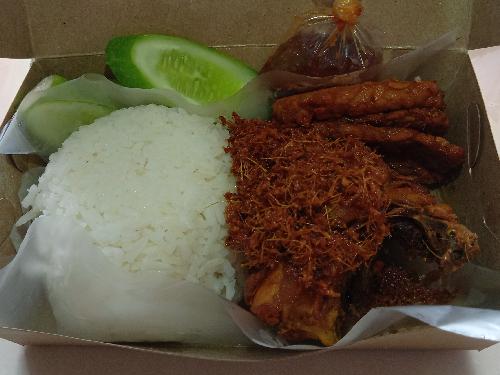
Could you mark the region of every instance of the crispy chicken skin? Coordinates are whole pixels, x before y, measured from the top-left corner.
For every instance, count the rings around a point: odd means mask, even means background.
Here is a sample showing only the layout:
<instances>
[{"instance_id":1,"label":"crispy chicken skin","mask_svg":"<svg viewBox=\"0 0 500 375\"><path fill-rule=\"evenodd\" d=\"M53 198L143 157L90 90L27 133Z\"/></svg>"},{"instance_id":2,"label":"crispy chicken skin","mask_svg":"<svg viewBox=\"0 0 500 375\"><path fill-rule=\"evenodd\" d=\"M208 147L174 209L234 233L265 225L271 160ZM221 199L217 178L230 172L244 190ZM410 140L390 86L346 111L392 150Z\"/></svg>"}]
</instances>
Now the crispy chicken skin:
<instances>
[{"instance_id":1,"label":"crispy chicken skin","mask_svg":"<svg viewBox=\"0 0 500 375\"><path fill-rule=\"evenodd\" d=\"M355 118L387 112L405 110L415 108L424 108L441 110L445 108L444 95L435 82L429 81L414 82L410 81L391 81L380 82L367 82L355 85L333 87L277 99L273 106L273 117L280 122L306 125L312 122L344 118Z\"/></svg>"},{"instance_id":2,"label":"crispy chicken skin","mask_svg":"<svg viewBox=\"0 0 500 375\"><path fill-rule=\"evenodd\" d=\"M410 229L410 222L413 226L412 232L419 232L418 241L414 240L410 247L411 240L407 242L408 249L417 247L416 242L420 241L420 257L429 259L438 266L441 271L448 273L458 269L479 253L479 247L477 235L473 233L466 227L459 223L458 218L451 207L446 204L437 202L427 189L420 185L394 179L384 190L390 204L387 214L391 227L391 234L394 234L397 228L401 236L405 229ZM407 223L402 226L402 222Z\"/></svg>"},{"instance_id":3,"label":"crispy chicken skin","mask_svg":"<svg viewBox=\"0 0 500 375\"><path fill-rule=\"evenodd\" d=\"M345 333L365 314L373 307L384 306L447 304L454 298L454 290L443 287L447 275L460 268L479 252L479 248L476 235L459 223L451 207L444 204L438 204L430 194L423 192L421 187L413 186L388 188L393 199L390 221L391 229L391 236L387 237L377 255L368 267L362 267L353 276L343 291L343 311L345 311L340 330ZM413 187L419 191L412 192Z\"/></svg>"}]
</instances>

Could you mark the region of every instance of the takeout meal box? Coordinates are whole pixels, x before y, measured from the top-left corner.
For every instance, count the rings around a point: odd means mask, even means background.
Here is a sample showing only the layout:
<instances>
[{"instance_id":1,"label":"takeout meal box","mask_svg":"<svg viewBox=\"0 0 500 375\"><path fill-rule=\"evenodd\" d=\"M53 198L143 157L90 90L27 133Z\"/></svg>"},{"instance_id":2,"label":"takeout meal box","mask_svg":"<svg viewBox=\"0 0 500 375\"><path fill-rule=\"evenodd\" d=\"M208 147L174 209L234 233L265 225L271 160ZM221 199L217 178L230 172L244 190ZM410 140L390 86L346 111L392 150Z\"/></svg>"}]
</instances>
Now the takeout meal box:
<instances>
[{"instance_id":1,"label":"takeout meal box","mask_svg":"<svg viewBox=\"0 0 500 375\"><path fill-rule=\"evenodd\" d=\"M165 0L160 2L148 0L109 1L45 0L5 0L0 3L2 17L0 21L0 57L17 58L33 58L33 64L12 106L10 115L27 92L46 75L57 73L71 79L88 72L103 73L105 68L103 52L107 42L113 36L137 33L158 33L179 35L213 46L243 60L258 69L284 36L294 17L315 8L310 0L273 1L265 0L250 2L242 0ZM382 40L387 56L397 55L420 46L452 29L458 29L460 37L454 46L431 59L416 74L423 78L436 80L446 93L447 109L452 126L448 138L466 149L468 157L460 177L442 190L443 199L452 205L463 223L480 236L481 253L476 262L500 270L500 249L495 238L500 232L500 165L479 89L466 50L500 44L500 30L497 26L500 15L500 3L495 0L419 0L365 0L365 22L383 32ZM410 322L404 329L391 329L346 348L367 349L395 348L408 349L479 349L489 346L492 342L467 338ZM10 229L21 213L18 196L21 173L37 161L27 156L0 156L0 262L5 265L14 254L9 238ZM222 348L153 343L129 346L181 357L185 356L223 360L245 360L279 358L306 354L300 352L268 349L255 347ZM0 337L22 344L47 345L113 345L43 333L32 332L4 326L0 331ZM326 351L313 355L329 355Z\"/></svg>"}]
</instances>

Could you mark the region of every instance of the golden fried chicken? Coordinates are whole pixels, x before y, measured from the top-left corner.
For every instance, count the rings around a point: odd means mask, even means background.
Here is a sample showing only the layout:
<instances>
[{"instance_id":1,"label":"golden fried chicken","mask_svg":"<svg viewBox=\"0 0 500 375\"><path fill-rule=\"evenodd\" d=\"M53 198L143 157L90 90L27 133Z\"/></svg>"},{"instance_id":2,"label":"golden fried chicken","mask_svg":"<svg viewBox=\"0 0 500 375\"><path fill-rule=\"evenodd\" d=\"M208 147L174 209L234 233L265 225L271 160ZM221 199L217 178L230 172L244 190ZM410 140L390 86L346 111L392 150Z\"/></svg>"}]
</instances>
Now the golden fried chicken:
<instances>
[{"instance_id":1,"label":"golden fried chicken","mask_svg":"<svg viewBox=\"0 0 500 375\"><path fill-rule=\"evenodd\" d=\"M227 202L226 216L229 232L227 244L232 250L242 255L249 275L245 287L245 300L251 312L291 342L314 340L329 346L338 340L344 314L342 299L352 275L363 269L369 268L391 232L412 236L420 257L431 259L438 269L452 271L460 267L479 250L476 236L459 223L450 207L437 202L424 187L403 179L392 171L378 154L358 140L327 128L325 124L317 123L306 127L258 120L243 120L235 117L233 121L223 121L231 131L227 150L233 158L232 172L237 177L237 191L226 195Z\"/></svg>"},{"instance_id":2,"label":"golden fried chicken","mask_svg":"<svg viewBox=\"0 0 500 375\"><path fill-rule=\"evenodd\" d=\"M279 335L291 342L318 341L328 346L339 340L336 327L338 318L341 311L341 294L327 287L323 290L307 287L300 280L293 268L287 267L282 263L278 263L270 270L266 269L250 274L245 284L245 301L250 307L250 311L270 326L277 326Z\"/></svg>"},{"instance_id":3,"label":"golden fried chicken","mask_svg":"<svg viewBox=\"0 0 500 375\"><path fill-rule=\"evenodd\" d=\"M230 130L229 148L233 161L232 171L237 178L237 193L227 193L226 219L229 229L228 246L245 258L244 265L249 271L245 296L252 312L265 322L277 328L280 334L294 342L305 339L318 340L328 346L337 339L336 322L340 313L340 297L346 276L373 257L389 232L389 228L385 213L387 206L382 189L390 177L390 172L380 156L358 141L342 138L332 141L322 136L320 128L305 130L296 126L286 127L263 121L247 121L236 118L234 122L226 122Z\"/></svg>"}]
</instances>

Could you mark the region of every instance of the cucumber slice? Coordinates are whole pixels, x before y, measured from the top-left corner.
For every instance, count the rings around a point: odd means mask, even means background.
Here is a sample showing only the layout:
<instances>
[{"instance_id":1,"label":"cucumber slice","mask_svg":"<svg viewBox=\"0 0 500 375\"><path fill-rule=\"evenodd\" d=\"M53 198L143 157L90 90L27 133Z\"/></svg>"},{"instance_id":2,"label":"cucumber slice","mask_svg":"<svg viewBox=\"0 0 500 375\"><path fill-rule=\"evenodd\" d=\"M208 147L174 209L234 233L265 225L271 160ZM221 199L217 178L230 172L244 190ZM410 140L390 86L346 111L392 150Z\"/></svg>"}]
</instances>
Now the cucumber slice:
<instances>
[{"instance_id":1,"label":"cucumber slice","mask_svg":"<svg viewBox=\"0 0 500 375\"><path fill-rule=\"evenodd\" d=\"M94 103L88 102L48 100L36 102L22 113L22 121L30 141L42 156L47 156L56 151L69 136L82 125L87 125L91 123L96 119L104 116L112 112L115 108Z\"/></svg>"},{"instance_id":2,"label":"cucumber slice","mask_svg":"<svg viewBox=\"0 0 500 375\"><path fill-rule=\"evenodd\" d=\"M257 75L255 71L243 63L216 50L182 38L162 35L137 35L113 38L108 44L106 50L106 61L117 79L123 86L143 88L166 88L175 90L191 101L202 104L219 101L232 95L238 91L249 81Z\"/></svg>"},{"instance_id":3,"label":"cucumber slice","mask_svg":"<svg viewBox=\"0 0 500 375\"><path fill-rule=\"evenodd\" d=\"M63 83L67 81L65 77L55 74L46 77L40 81L37 85L33 90L34 91L41 91L58 85Z\"/></svg>"},{"instance_id":4,"label":"cucumber slice","mask_svg":"<svg viewBox=\"0 0 500 375\"><path fill-rule=\"evenodd\" d=\"M61 84L67 81L68 80L64 77L56 74L54 75L49 76L51 79L51 87L53 87Z\"/></svg>"},{"instance_id":5,"label":"cucumber slice","mask_svg":"<svg viewBox=\"0 0 500 375\"><path fill-rule=\"evenodd\" d=\"M67 81L66 78L59 75L50 75L41 80L26 96L21 103L19 107L19 111L22 112L27 108L28 108L34 103L42 97L46 91L51 88L59 85Z\"/></svg>"}]
</instances>

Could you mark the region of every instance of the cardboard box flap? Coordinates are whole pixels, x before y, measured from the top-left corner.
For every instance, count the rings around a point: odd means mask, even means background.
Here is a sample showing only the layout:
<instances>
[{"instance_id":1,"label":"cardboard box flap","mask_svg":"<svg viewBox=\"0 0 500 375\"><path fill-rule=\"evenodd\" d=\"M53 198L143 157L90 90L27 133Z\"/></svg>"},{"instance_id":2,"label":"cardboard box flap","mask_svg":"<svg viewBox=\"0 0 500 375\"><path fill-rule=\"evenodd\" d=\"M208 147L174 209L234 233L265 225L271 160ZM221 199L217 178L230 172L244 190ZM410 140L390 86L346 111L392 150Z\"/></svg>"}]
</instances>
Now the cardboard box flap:
<instances>
[{"instance_id":1,"label":"cardboard box flap","mask_svg":"<svg viewBox=\"0 0 500 375\"><path fill-rule=\"evenodd\" d=\"M328 355L328 351L305 351L270 349L259 347L230 347L232 348L190 346L171 343L157 344L122 344L106 343L32 331L0 327L0 337L22 345L59 345L116 347L150 352L177 357L183 357L214 360L237 361L247 361L276 360L306 356ZM426 326L418 326L410 330L402 331L395 335L388 332L336 350L381 349L429 350L446 348L450 350L482 350L496 343L495 342L470 338Z\"/></svg>"},{"instance_id":2,"label":"cardboard box flap","mask_svg":"<svg viewBox=\"0 0 500 375\"><path fill-rule=\"evenodd\" d=\"M27 15L23 1L19 0L14 1L6 0L0 0L0 7L2 16L0 22L0 57L21 58L31 57L34 55L32 50Z\"/></svg>"},{"instance_id":3,"label":"cardboard box flap","mask_svg":"<svg viewBox=\"0 0 500 375\"><path fill-rule=\"evenodd\" d=\"M500 32L499 28L500 6L500 2L497 0L480 0L474 2L472 14L472 24L470 36L469 49L474 49L500 45Z\"/></svg>"},{"instance_id":4,"label":"cardboard box flap","mask_svg":"<svg viewBox=\"0 0 500 375\"><path fill-rule=\"evenodd\" d=\"M184 36L225 49L258 68L292 23L293 16L313 8L311 0L297 0L293 2L276 2L257 0L250 5L242 0L198 1L169 0L162 2L129 0L89 1L63 0L33 0L15 1L0 0L8 18L0 24L0 55L13 57L36 56L37 60L19 93L18 100L44 76L53 73L62 74L70 78L91 71L102 72L104 68L103 48L112 36L134 33L166 33ZM437 79L446 91L453 127L449 135L451 140L470 149L467 136L469 108L477 108L481 115L477 162L456 181L444 192L463 222L479 233L483 250L479 262L500 269L500 259L496 245L492 238L499 233L498 208L499 184L491 184L500 173L500 167L484 112L482 101L465 49L469 46L469 32L472 28L471 44L476 47L500 42L500 33L494 27L495 16L500 16L500 5L493 4L494 0L445 0L438 2L431 0L416 2L401 0L364 0L367 23L385 31L383 44L397 50L419 46L452 29L458 29L461 36L455 47L461 50L446 51L418 72L423 78ZM467 338L430 328L385 335L358 343L358 348L382 348L395 347L409 349L459 348L464 349L487 347L491 342ZM3 229L6 238L14 216L20 215L16 193L22 168L18 163L21 158L2 158L0 169L3 182L0 192L9 197L16 215L10 215ZM12 328L0 328L0 337L24 344L75 344L83 341L55 335L34 333ZM219 353L218 360L228 357L247 358L236 347ZM194 347L181 353L189 352L198 357L205 356L200 348ZM268 356L279 356L281 352L264 350ZM172 354L170 348L160 349L154 349ZM473 6L477 14L472 15Z\"/></svg>"},{"instance_id":5,"label":"cardboard box flap","mask_svg":"<svg viewBox=\"0 0 500 375\"><path fill-rule=\"evenodd\" d=\"M221 360L242 361L249 361L286 358L291 357L295 357L301 353L297 351L270 350L266 348L256 347L222 347L190 346L172 343L158 343L124 344L106 343L76 338L54 334L42 333L33 331L11 328L0 327L0 337L15 343L22 345L90 346L109 347L116 347L151 352L178 357L185 357L203 359Z\"/></svg>"},{"instance_id":6,"label":"cardboard box flap","mask_svg":"<svg viewBox=\"0 0 500 375\"><path fill-rule=\"evenodd\" d=\"M292 2L270 2L262 0L255 1L250 5L245 0L228 0L213 2L177 0L157 2L151 0L137 1L111 0L107 1L89 0L84 2L76 0L53 0L48 3L43 0L25 0L34 57L52 57L102 53L108 40L113 36L137 33L160 33L180 35L214 46L272 46L279 42L291 25L295 17L315 8L311 0L299 0ZM470 25L472 0L449 0L437 2L433 0L414 2L387 0L365 0L365 21L368 26L374 26L383 32L382 44L386 46L411 47L419 46L452 29L459 29L460 37L456 47L467 48ZM7 33L4 37L15 44L11 34ZM22 8L16 1L16 5L9 4L9 8Z\"/></svg>"},{"instance_id":7,"label":"cardboard box flap","mask_svg":"<svg viewBox=\"0 0 500 375\"><path fill-rule=\"evenodd\" d=\"M159 2L150 0L142 1L129 1L113 0L109 1L89 0L84 2L75 0L52 0L49 7L45 0L25 0L33 40L34 52L35 57L47 57L102 53L109 39L114 36L138 33L160 33L184 36L212 46L229 45L263 45L276 42L276 37L285 31L296 12L300 13L311 7L310 1L298 1L295 7L289 6L288 2L277 2L270 8L268 2L258 1L250 6L246 0L231 0L212 2L175 0ZM287 22L276 22L279 18Z\"/></svg>"}]
</instances>

